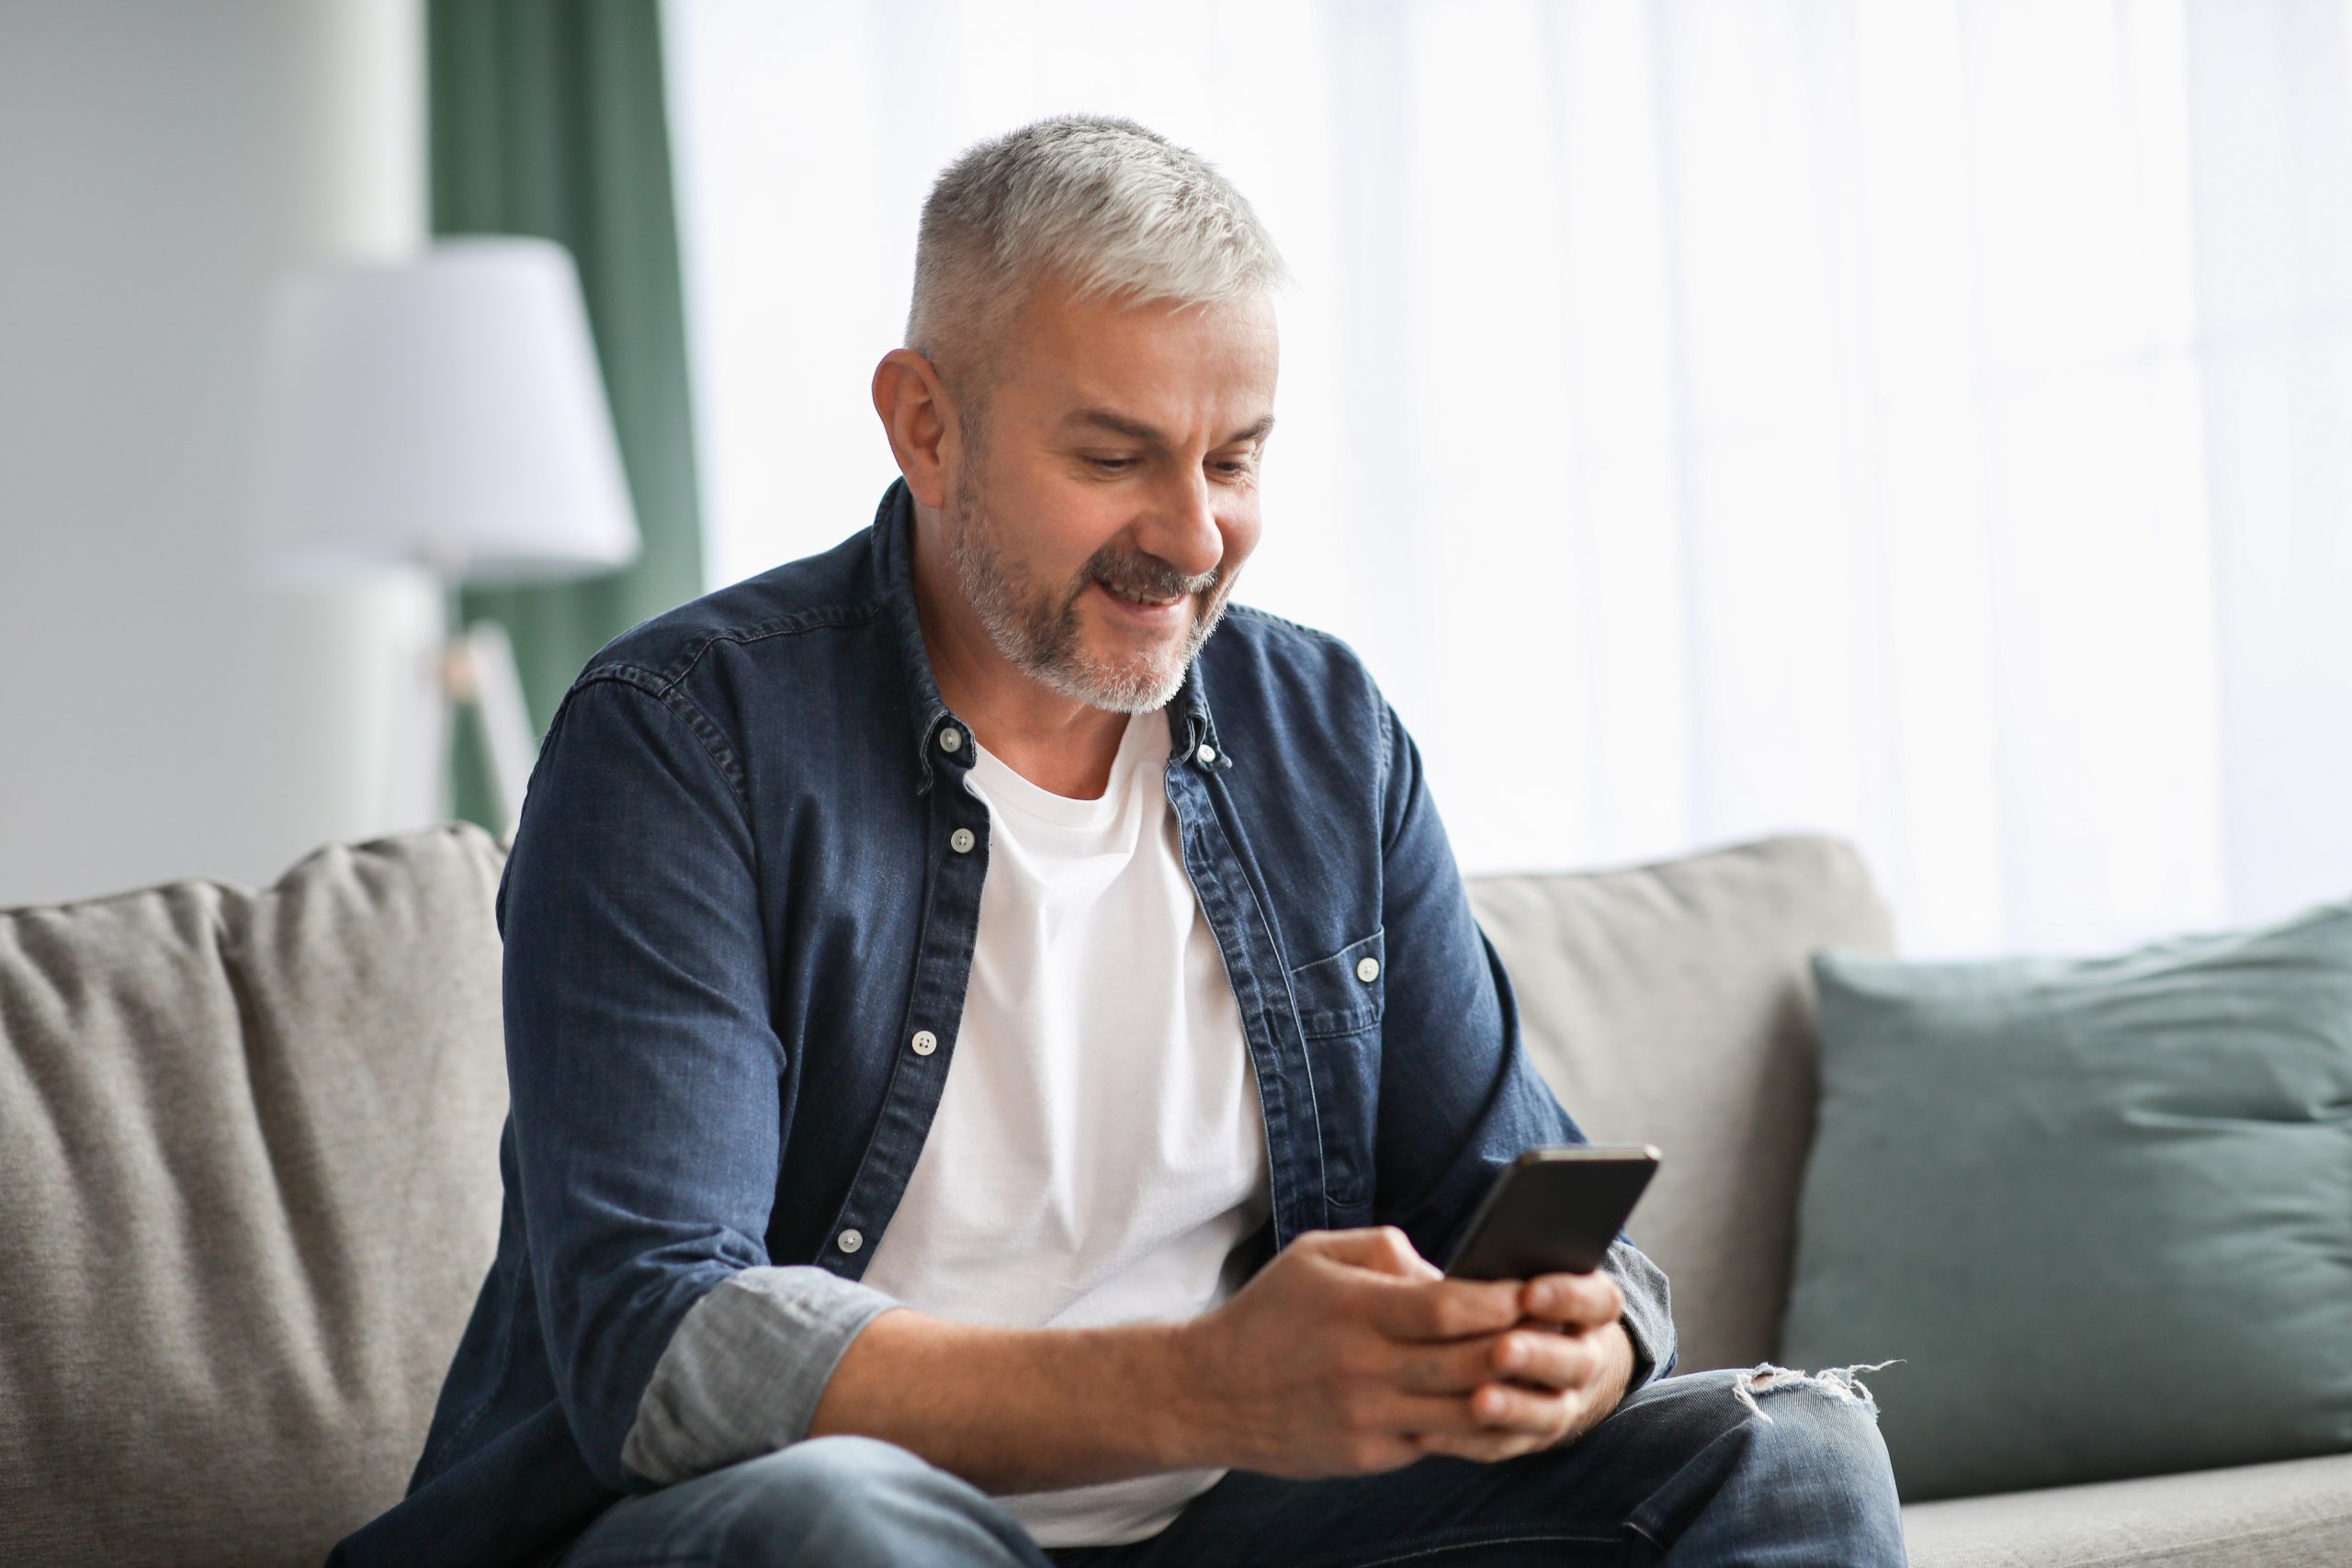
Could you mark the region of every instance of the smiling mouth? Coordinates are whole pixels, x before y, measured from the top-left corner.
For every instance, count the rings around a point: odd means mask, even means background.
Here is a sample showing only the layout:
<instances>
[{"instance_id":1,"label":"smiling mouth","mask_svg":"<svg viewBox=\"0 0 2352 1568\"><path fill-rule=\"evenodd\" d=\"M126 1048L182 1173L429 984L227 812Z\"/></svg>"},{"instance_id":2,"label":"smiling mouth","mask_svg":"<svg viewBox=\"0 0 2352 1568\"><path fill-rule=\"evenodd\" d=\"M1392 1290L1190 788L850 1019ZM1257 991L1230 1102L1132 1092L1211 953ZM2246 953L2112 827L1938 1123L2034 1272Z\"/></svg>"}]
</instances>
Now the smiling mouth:
<instances>
[{"instance_id":1,"label":"smiling mouth","mask_svg":"<svg viewBox=\"0 0 2352 1568\"><path fill-rule=\"evenodd\" d=\"M1107 592L1129 603L1144 607L1164 607L1174 604L1184 596L1181 594L1174 594L1164 597L1149 597L1125 590L1097 580L1098 583Z\"/></svg>"}]
</instances>

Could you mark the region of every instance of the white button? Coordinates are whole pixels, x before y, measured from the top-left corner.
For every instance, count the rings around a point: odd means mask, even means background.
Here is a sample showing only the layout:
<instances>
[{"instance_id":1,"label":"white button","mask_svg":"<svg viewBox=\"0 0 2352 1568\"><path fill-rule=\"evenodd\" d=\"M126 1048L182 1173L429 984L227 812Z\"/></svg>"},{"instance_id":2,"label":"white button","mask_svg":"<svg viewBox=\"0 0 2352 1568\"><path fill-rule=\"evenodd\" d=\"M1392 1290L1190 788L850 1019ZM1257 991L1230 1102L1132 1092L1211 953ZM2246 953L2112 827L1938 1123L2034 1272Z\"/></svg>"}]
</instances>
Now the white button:
<instances>
[{"instance_id":1,"label":"white button","mask_svg":"<svg viewBox=\"0 0 2352 1568\"><path fill-rule=\"evenodd\" d=\"M911 1049L919 1055L927 1056L935 1051L937 1044L936 1037L933 1032L926 1030L917 1032L911 1038Z\"/></svg>"},{"instance_id":2,"label":"white button","mask_svg":"<svg viewBox=\"0 0 2352 1568\"><path fill-rule=\"evenodd\" d=\"M1369 956L1361 959L1356 967L1356 973L1359 979L1363 982L1368 983L1374 981L1379 976L1381 966L1377 960Z\"/></svg>"},{"instance_id":3,"label":"white button","mask_svg":"<svg viewBox=\"0 0 2352 1568\"><path fill-rule=\"evenodd\" d=\"M943 750L952 753L959 750L962 744L962 737L960 731L951 725L941 731L938 742Z\"/></svg>"},{"instance_id":4,"label":"white button","mask_svg":"<svg viewBox=\"0 0 2352 1568\"><path fill-rule=\"evenodd\" d=\"M863 1244L863 1235L857 1229L850 1228L842 1231L837 1238L838 1247L845 1253L854 1253L859 1250Z\"/></svg>"},{"instance_id":5,"label":"white button","mask_svg":"<svg viewBox=\"0 0 2352 1568\"><path fill-rule=\"evenodd\" d=\"M1216 752L1214 747L1205 744L1199 747L1196 754L1199 761L1204 764L1214 763L1216 758Z\"/></svg>"},{"instance_id":6,"label":"white button","mask_svg":"<svg viewBox=\"0 0 2352 1568\"><path fill-rule=\"evenodd\" d=\"M950 840L951 848L957 853L968 852L974 846L976 842L975 835L968 829L959 828L951 834Z\"/></svg>"}]
</instances>

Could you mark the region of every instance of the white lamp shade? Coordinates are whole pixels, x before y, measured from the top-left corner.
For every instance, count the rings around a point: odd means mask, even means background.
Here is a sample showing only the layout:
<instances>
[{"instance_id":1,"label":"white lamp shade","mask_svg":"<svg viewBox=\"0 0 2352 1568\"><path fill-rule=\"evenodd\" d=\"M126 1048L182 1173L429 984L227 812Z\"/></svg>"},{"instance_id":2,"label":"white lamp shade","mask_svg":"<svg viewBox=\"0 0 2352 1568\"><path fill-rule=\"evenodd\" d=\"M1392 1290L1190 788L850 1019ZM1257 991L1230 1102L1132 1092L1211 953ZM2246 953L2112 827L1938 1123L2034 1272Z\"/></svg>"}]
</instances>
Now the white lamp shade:
<instances>
[{"instance_id":1,"label":"white lamp shade","mask_svg":"<svg viewBox=\"0 0 2352 1568\"><path fill-rule=\"evenodd\" d=\"M568 251L550 242L516 237L446 241L411 263L316 265L288 276L276 297L266 375L255 530L263 557L279 575L314 576L396 560L425 563L450 579L489 584L542 581L614 569L635 558L639 539L575 271Z\"/></svg>"}]
</instances>

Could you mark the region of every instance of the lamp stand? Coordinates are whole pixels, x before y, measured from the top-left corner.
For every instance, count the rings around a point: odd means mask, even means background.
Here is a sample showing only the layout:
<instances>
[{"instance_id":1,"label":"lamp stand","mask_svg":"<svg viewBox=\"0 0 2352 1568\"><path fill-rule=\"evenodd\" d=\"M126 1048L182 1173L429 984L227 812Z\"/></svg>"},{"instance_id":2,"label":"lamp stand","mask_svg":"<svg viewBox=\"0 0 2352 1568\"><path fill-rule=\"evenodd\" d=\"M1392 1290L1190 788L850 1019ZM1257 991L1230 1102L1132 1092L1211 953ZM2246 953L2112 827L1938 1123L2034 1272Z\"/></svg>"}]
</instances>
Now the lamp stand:
<instances>
[{"instance_id":1,"label":"lamp stand","mask_svg":"<svg viewBox=\"0 0 2352 1568\"><path fill-rule=\"evenodd\" d=\"M520 674L510 637L499 622L482 618L446 644L443 670L449 707L471 706L490 767L492 798L502 838L510 838L519 823L523 799L533 761L530 725Z\"/></svg>"},{"instance_id":2,"label":"lamp stand","mask_svg":"<svg viewBox=\"0 0 2352 1568\"><path fill-rule=\"evenodd\" d=\"M446 821L454 816L452 765L459 709L471 709L487 759L493 815L501 838L509 838L519 824L523 797L534 759L531 729L519 670L509 635L498 622L482 618L460 632L459 597L454 573L433 570L433 623L419 633L407 698L399 705L401 728L391 751L393 801L388 820L404 828Z\"/></svg>"}]
</instances>

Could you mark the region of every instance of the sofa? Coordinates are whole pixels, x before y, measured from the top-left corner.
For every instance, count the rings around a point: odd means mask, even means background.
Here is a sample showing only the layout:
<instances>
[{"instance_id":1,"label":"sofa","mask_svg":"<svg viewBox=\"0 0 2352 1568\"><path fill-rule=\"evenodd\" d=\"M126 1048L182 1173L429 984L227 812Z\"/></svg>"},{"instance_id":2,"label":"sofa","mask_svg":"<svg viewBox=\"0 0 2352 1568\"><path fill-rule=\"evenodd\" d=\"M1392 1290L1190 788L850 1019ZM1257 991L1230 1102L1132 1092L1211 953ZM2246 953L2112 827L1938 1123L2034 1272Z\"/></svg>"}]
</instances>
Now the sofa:
<instances>
[{"instance_id":1,"label":"sofa","mask_svg":"<svg viewBox=\"0 0 2352 1568\"><path fill-rule=\"evenodd\" d=\"M501 1197L495 1148L505 1109L493 899L504 850L477 827L458 823L312 852L266 890L192 879L71 904L0 911L0 1563L314 1565L335 1539L401 1495L448 1360L492 1252ZM1473 904L1512 976L1530 1052L1592 1139L1659 1145L1666 1161L1629 1230L1670 1274L1684 1371L1770 1362L1788 1295L1794 1222L1817 1091L1809 953L1824 946L1889 951L1889 916L1854 851L1824 836L1782 836L1631 869L1473 879ZM2043 1565L2352 1563L2352 1455L1910 1505L1905 1525L1918 1568Z\"/></svg>"}]
</instances>

